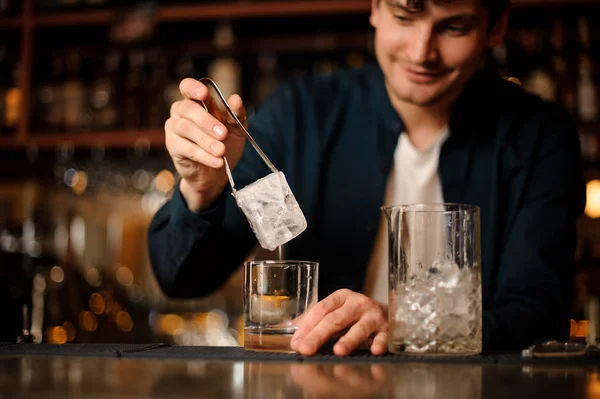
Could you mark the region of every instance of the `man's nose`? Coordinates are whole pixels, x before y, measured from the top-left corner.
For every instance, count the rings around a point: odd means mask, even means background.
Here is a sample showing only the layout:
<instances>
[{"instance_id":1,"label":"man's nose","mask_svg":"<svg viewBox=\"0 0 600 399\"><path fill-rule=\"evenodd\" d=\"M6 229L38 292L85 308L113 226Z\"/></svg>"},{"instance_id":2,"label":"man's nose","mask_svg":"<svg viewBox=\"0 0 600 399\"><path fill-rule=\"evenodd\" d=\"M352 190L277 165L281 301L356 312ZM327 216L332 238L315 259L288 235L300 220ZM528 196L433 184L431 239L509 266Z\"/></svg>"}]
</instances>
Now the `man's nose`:
<instances>
[{"instance_id":1,"label":"man's nose","mask_svg":"<svg viewBox=\"0 0 600 399\"><path fill-rule=\"evenodd\" d=\"M420 28L416 36L410 45L409 56L412 63L417 64L425 64L434 60L437 56L437 45L432 27L427 27L425 26Z\"/></svg>"}]
</instances>

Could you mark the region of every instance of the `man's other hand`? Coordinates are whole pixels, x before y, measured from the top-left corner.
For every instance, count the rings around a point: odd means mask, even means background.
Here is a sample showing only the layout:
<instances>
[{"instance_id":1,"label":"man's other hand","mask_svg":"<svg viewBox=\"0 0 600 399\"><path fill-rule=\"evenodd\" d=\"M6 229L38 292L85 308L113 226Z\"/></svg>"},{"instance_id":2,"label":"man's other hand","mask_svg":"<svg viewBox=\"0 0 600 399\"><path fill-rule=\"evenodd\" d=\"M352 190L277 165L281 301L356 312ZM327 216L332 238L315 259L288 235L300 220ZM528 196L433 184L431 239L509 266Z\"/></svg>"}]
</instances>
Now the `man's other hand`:
<instances>
[{"instance_id":1,"label":"man's other hand","mask_svg":"<svg viewBox=\"0 0 600 399\"><path fill-rule=\"evenodd\" d=\"M303 355L308 356L315 354L323 344L332 338L347 330L339 339L333 349L334 353L339 356L344 356L348 355L363 343L367 343L372 354L377 355L385 354L387 350L387 314L382 304L362 294L345 289L341 289L335 292L312 307L302 320L292 339L291 344L292 349Z\"/></svg>"}]
</instances>

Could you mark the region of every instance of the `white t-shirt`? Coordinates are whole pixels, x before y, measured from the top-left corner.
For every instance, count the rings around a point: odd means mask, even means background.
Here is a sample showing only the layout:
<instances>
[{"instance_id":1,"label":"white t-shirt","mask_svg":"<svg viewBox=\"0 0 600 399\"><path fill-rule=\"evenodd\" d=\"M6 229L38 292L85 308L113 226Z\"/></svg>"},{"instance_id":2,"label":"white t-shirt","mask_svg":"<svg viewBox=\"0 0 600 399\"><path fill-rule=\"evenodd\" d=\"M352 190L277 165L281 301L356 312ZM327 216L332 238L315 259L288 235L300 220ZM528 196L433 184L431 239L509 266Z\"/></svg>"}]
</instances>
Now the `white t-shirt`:
<instances>
[{"instance_id":1,"label":"white t-shirt","mask_svg":"<svg viewBox=\"0 0 600 399\"><path fill-rule=\"evenodd\" d=\"M422 203L439 203L443 202L441 183L438 173L439 156L442 144L448 136L448 129L446 128L435 143L426 150L420 150L413 145L407 134L401 133L394 154L394 165L388 179L383 206ZM388 249L387 220L382 213L372 254L368 265L366 282L363 290L365 294L382 303L387 304L388 300Z\"/></svg>"}]
</instances>

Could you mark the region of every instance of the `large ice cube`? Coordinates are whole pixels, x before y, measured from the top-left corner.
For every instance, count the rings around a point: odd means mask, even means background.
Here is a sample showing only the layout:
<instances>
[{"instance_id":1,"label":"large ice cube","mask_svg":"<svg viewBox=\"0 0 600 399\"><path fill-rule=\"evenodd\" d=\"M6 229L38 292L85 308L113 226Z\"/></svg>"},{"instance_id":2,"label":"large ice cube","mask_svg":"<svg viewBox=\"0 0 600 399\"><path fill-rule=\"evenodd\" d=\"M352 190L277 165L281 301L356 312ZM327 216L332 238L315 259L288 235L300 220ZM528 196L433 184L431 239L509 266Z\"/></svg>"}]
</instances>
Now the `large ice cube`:
<instances>
[{"instance_id":1,"label":"large ice cube","mask_svg":"<svg viewBox=\"0 0 600 399\"><path fill-rule=\"evenodd\" d=\"M291 327L292 321L297 312L297 299L289 296L275 295L252 295L250 299L250 305L248 315L249 320L254 323L263 324L278 324L280 325L287 322Z\"/></svg>"},{"instance_id":2,"label":"large ice cube","mask_svg":"<svg viewBox=\"0 0 600 399\"><path fill-rule=\"evenodd\" d=\"M303 232L307 226L306 220L289 186L283 173L280 171L266 176L236 192L236 202L246 216L250 225L262 247L269 250L273 250L291 240Z\"/></svg>"}]
</instances>

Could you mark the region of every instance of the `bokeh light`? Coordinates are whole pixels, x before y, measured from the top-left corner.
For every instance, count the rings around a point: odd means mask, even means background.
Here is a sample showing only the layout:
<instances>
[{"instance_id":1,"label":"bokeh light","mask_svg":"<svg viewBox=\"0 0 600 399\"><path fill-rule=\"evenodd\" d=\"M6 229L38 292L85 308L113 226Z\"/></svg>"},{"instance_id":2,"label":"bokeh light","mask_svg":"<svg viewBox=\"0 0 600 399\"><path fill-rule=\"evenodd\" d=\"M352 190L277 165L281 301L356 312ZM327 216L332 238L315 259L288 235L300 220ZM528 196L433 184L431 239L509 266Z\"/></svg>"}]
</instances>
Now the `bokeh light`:
<instances>
[{"instance_id":1,"label":"bokeh light","mask_svg":"<svg viewBox=\"0 0 600 399\"><path fill-rule=\"evenodd\" d=\"M166 169L159 172L156 177L154 183L156 189L161 192L166 193L170 191L174 187L175 179L173 173Z\"/></svg>"},{"instance_id":2,"label":"bokeh light","mask_svg":"<svg viewBox=\"0 0 600 399\"><path fill-rule=\"evenodd\" d=\"M97 314L98 315L104 313L106 309L106 305L104 299L101 295L97 293L93 293L90 297L89 302L89 306L93 313Z\"/></svg>"},{"instance_id":3,"label":"bokeh light","mask_svg":"<svg viewBox=\"0 0 600 399\"><path fill-rule=\"evenodd\" d=\"M133 328L133 321L129 313L125 311L119 311L116 316L115 320L117 325L120 330L127 332L131 331Z\"/></svg>"},{"instance_id":4,"label":"bokeh light","mask_svg":"<svg viewBox=\"0 0 600 399\"><path fill-rule=\"evenodd\" d=\"M74 326L71 322L67 321L65 322L64 322L62 327L63 327L67 334L67 341L69 341L69 342L74 340L76 336L76 330Z\"/></svg>"},{"instance_id":5,"label":"bokeh light","mask_svg":"<svg viewBox=\"0 0 600 399\"><path fill-rule=\"evenodd\" d=\"M98 322L95 314L89 311L83 311L79 313L79 323L81 328L85 331L91 332L96 330L98 326Z\"/></svg>"},{"instance_id":6,"label":"bokeh light","mask_svg":"<svg viewBox=\"0 0 600 399\"><path fill-rule=\"evenodd\" d=\"M80 171L78 171L76 177L77 177L73 183L72 187L72 191L77 195L82 195L86 190L88 186L88 176L86 172Z\"/></svg>"},{"instance_id":7,"label":"bokeh light","mask_svg":"<svg viewBox=\"0 0 600 399\"><path fill-rule=\"evenodd\" d=\"M160 333L172 336L176 331L185 327L185 320L181 316L174 314L166 314L158 318L158 323L159 327L158 329Z\"/></svg>"},{"instance_id":8,"label":"bokeh light","mask_svg":"<svg viewBox=\"0 0 600 399\"><path fill-rule=\"evenodd\" d=\"M92 286L96 287L100 286L100 285L102 281L100 273L98 269L94 267L89 267L85 272L85 277L87 282Z\"/></svg>"},{"instance_id":9,"label":"bokeh light","mask_svg":"<svg viewBox=\"0 0 600 399\"><path fill-rule=\"evenodd\" d=\"M130 286L134 281L134 277L132 272L129 268L125 266L122 266L117 269L116 274L116 278L119 283L120 284L126 287Z\"/></svg>"},{"instance_id":10,"label":"bokeh light","mask_svg":"<svg viewBox=\"0 0 600 399\"><path fill-rule=\"evenodd\" d=\"M596 398L600 397L600 376L598 372L599 371L595 371L591 373L590 373L588 381L587 391L590 398Z\"/></svg>"},{"instance_id":11,"label":"bokeh light","mask_svg":"<svg viewBox=\"0 0 600 399\"><path fill-rule=\"evenodd\" d=\"M64 273L63 269L59 266L53 266L50 271L49 275L51 280L56 283L62 283L64 280Z\"/></svg>"},{"instance_id":12,"label":"bokeh light","mask_svg":"<svg viewBox=\"0 0 600 399\"><path fill-rule=\"evenodd\" d=\"M44 333L45 341L52 344L66 344L68 337L67 331L61 326L50 326L52 327L47 327Z\"/></svg>"},{"instance_id":13,"label":"bokeh light","mask_svg":"<svg viewBox=\"0 0 600 399\"><path fill-rule=\"evenodd\" d=\"M596 219L600 217L600 180L592 180L587 183L586 197L587 196L586 202L585 213L588 217Z\"/></svg>"},{"instance_id":14,"label":"bokeh light","mask_svg":"<svg viewBox=\"0 0 600 399\"><path fill-rule=\"evenodd\" d=\"M72 187L77 183L79 176L78 178L78 173L75 169L71 168L65 171L63 177L64 182L67 186Z\"/></svg>"}]
</instances>

